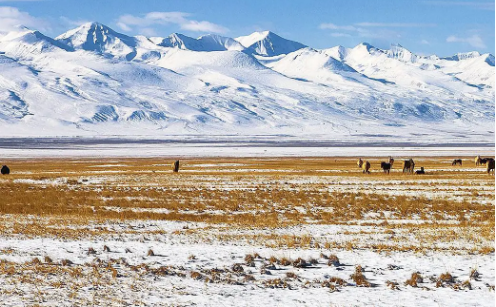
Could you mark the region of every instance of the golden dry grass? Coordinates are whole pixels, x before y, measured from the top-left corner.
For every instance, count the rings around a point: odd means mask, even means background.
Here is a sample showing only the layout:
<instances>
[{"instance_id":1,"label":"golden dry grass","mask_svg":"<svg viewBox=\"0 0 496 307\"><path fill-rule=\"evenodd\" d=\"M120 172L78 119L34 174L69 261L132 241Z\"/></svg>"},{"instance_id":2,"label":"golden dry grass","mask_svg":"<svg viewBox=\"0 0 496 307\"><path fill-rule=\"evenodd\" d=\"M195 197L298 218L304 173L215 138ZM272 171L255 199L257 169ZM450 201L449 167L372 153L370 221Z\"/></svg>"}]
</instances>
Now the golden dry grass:
<instances>
[{"instance_id":1,"label":"golden dry grass","mask_svg":"<svg viewBox=\"0 0 496 307\"><path fill-rule=\"evenodd\" d=\"M370 248L376 250L444 250L439 243L463 240L475 242L471 250L486 253L494 251L494 177L484 173L484 166L475 171L472 159L464 159L464 167L450 165L453 157L431 158L414 158L416 165L425 167L427 174L423 176L407 175L400 172L401 160L397 158L392 172L388 175L379 170L379 164L386 159L366 158L372 165L371 174L364 174L356 167L356 158L249 158L182 159L180 173L172 173L171 160L157 159L12 160L3 162L12 169L11 175L0 177L2 192L0 199L0 235L51 236L62 238L75 238L133 233L134 229L116 230L106 226L90 227L86 226L129 220L166 220L210 223L231 229L260 229L309 224L331 224L373 226L378 230L353 233L343 230L343 235L372 237L380 233L389 239L383 243L350 239L346 242L320 241L310 235L226 234L217 237L218 240L249 240L265 246L308 247ZM404 243L405 233L416 238L416 243ZM197 230L185 230L177 235L196 235Z\"/></svg>"}]
</instances>

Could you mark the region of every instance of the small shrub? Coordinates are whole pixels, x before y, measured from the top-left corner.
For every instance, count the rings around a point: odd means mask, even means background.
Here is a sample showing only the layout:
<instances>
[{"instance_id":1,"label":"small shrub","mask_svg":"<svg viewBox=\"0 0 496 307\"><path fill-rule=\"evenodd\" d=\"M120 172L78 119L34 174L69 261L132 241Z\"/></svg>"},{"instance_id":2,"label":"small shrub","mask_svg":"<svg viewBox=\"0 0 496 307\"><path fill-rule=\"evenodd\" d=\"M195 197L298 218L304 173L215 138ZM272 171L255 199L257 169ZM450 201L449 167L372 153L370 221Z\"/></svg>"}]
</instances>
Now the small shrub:
<instances>
[{"instance_id":1,"label":"small shrub","mask_svg":"<svg viewBox=\"0 0 496 307\"><path fill-rule=\"evenodd\" d=\"M69 266L73 264L74 263L70 260L66 259L62 259L61 261L61 265L64 266Z\"/></svg>"},{"instance_id":2,"label":"small shrub","mask_svg":"<svg viewBox=\"0 0 496 307\"><path fill-rule=\"evenodd\" d=\"M355 282L356 286L366 287L370 287L372 285L367 280L363 274L362 272L363 270L361 266L359 264L355 269L355 273L350 276L351 279Z\"/></svg>"},{"instance_id":3,"label":"small shrub","mask_svg":"<svg viewBox=\"0 0 496 307\"><path fill-rule=\"evenodd\" d=\"M329 280L329 282L340 286L344 286L348 283L343 279L338 277L330 277Z\"/></svg>"},{"instance_id":4,"label":"small shrub","mask_svg":"<svg viewBox=\"0 0 496 307\"><path fill-rule=\"evenodd\" d=\"M87 253L87 255L92 255L96 254L96 251L91 247L89 247Z\"/></svg>"},{"instance_id":5,"label":"small shrub","mask_svg":"<svg viewBox=\"0 0 496 307\"><path fill-rule=\"evenodd\" d=\"M301 258L299 258L292 262L293 266L293 267L298 268L304 268L309 266L308 262Z\"/></svg>"},{"instance_id":6,"label":"small shrub","mask_svg":"<svg viewBox=\"0 0 496 307\"><path fill-rule=\"evenodd\" d=\"M49 256L45 256L44 258L44 262L46 263L50 263L49 264L53 262L51 258Z\"/></svg>"},{"instance_id":7,"label":"small shrub","mask_svg":"<svg viewBox=\"0 0 496 307\"><path fill-rule=\"evenodd\" d=\"M328 257L328 265L331 266L339 266L341 265L339 259L336 255L332 254Z\"/></svg>"},{"instance_id":8,"label":"small shrub","mask_svg":"<svg viewBox=\"0 0 496 307\"><path fill-rule=\"evenodd\" d=\"M478 271L476 270L478 269L473 268L475 269L471 269L470 274L470 279L473 279L477 281L480 277L480 275Z\"/></svg>"},{"instance_id":9,"label":"small shrub","mask_svg":"<svg viewBox=\"0 0 496 307\"><path fill-rule=\"evenodd\" d=\"M249 254L247 254L244 259L246 263L250 263L254 261L255 257L253 255Z\"/></svg>"},{"instance_id":10,"label":"small shrub","mask_svg":"<svg viewBox=\"0 0 496 307\"><path fill-rule=\"evenodd\" d=\"M472 286L469 280L467 280L461 284L463 288L470 290L472 290Z\"/></svg>"},{"instance_id":11,"label":"small shrub","mask_svg":"<svg viewBox=\"0 0 496 307\"><path fill-rule=\"evenodd\" d=\"M298 277L298 275L293 272L287 272L286 275L287 278L293 279L297 279Z\"/></svg>"},{"instance_id":12,"label":"small shrub","mask_svg":"<svg viewBox=\"0 0 496 307\"><path fill-rule=\"evenodd\" d=\"M287 283L279 278L275 279L271 279L263 281L263 285L266 287L271 288L288 288L289 286Z\"/></svg>"},{"instance_id":13,"label":"small shrub","mask_svg":"<svg viewBox=\"0 0 496 307\"><path fill-rule=\"evenodd\" d=\"M30 264L37 265L41 264L41 262L39 258L35 257L29 262L28 263Z\"/></svg>"},{"instance_id":14,"label":"small shrub","mask_svg":"<svg viewBox=\"0 0 496 307\"><path fill-rule=\"evenodd\" d=\"M199 280L203 279L203 275L201 273L194 271L193 270L190 274L190 276L192 279Z\"/></svg>"},{"instance_id":15,"label":"small shrub","mask_svg":"<svg viewBox=\"0 0 496 307\"><path fill-rule=\"evenodd\" d=\"M399 290L398 283L394 281L388 281L390 280L386 281L386 283L387 287L391 289L392 290Z\"/></svg>"},{"instance_id":16,"label":"small shrub","mask_svg":"<svg viewBox=\"0 0 496 307\"><path fill-rule=\"evenodd\" d=\"M105 244L103 248L104 252L111 252L110 248L106 245Z\"/></svg>"},{"instance_id":17,"label":"small shrub","mask_svg":"<svg viewBox=\"0 0 496 307\"><path fill-rule=\"evenodd\" d=\"M155 256L155 254L152 249L149 249L147 253L147 256Z\"/></svg>"},{"instance_id":18,"label":"small shrub","mask_svg":"<svg viewBox=\"0 0 496 307\"><path fill-rule=\"evenodd\" d=\"M237 263L232 266L232 271L236 273L240 273L244 272L244 270L241 264Z\"/></svg>"},{"instance_id":19,"label":"small shrub","mask_svg":"<svg viewBox=\"0 0 496 307\"><path fill-rule=\"evenodd\" d=\"M280 265L284 266L288 266L292 264L292 262L288 259L285 257L281 258L278 262Z\"/></svg>"},{"instance_id":20,"label":"small shrub","mask_svg":"<svg viewBox=\"0 0 496 307\"><path fill-rule=\"evenodd\" d=\"M195 255L194 256L193 254L189 256L188 259L189 260L196 260L197 259Z\"/></svg>"},{"instance_id":21,"label":"small shrub","mask_svg":"<svg viewBox=\"0 0 496 307\"><path fill-rule=\"evenodd\" d=\"M411 278L406 281L405 284L405 285L409 285L413 287L418 287L418 283L422 283L423 281L423 279L419 272L414 272L413 274L412 272Z\"/></svg>"},{"instance_id":22,"label":"small shrub","mask_svg":"<svg viewBox=\"0 0 496 307\"><path fill-rule=\"evenodd\" d=\"M249 274L245 276L243 280L245 282L252 282L256 280L254 276L253 275L249 275Z\"/></svg>"},{"instance_id":23,"label":"small shrub","mask_svg":"<svg viewBox=\"0 0 496 307\"><path fill-rule=\"evenodd\" d=\"M450 273L446 272L448 273L444 273L440 275L439 280L442 282L448 283L452 283L454 282L454 278L453 277Z\"/></svg>"}]
</instances>

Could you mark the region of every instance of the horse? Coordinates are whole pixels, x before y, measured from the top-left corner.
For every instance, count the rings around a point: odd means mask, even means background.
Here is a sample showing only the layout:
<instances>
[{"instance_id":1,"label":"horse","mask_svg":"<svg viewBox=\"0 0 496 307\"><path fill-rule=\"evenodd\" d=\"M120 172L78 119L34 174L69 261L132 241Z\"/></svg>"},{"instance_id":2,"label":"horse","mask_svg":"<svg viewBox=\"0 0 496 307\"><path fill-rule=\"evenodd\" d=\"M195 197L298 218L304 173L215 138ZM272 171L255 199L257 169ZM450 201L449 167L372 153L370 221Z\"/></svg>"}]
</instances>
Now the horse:
<instances>
[{"instance_id":1,"label":"horse","mask_svg":"<svg viewBox=\"0 0 496 307\"><path fill-rule=\"evenodd\" d=\"M10 170L8 166L7 165L3 165L0 171L2 175L6 175L10 174Z\"/></svg>"},{"instance_id":2,"label":"horse","mask_svg":"<svg viewBox=\"0 0 496 307\"><path fill-rule=\"evenodd\" d=\"M413 174L414 172L415 163L414 163L413 159L408 159L410 160L404 160L403 163L403 173L405 173L405 172Z\"/></svg>"},{"instance_id":3,"label":"horse","mask_svg":"<svg viewBox=\"0 0 496 307\"><path fill-rule=\"evenodd\" d=\"M491 170L492 171L494 175L495 169L495 160L491 158L488 159L487 168L487 173L490 174L491 174Z\"/></svg>"},{"instance_id":4,"label":"horse","mask_svg":"<svg viewBox=\"0 0 496 307\"><path fill-rule=\"evenodd\" d=\"M480 161L480 165L484 165L492 159L493 158L481 158Z\"/></svg>"},{"instance_id":5,"label":"horse","mask_svg":"<svg viewBox=\"0 0 496 307\"><path fill-rule=\"evenodd\" d=\"M391 165L391 169L394 163L394 160L390 155L389 160L389 164Z\"/></svg>"},{"instance_id":6,"label":"horse","mask_svg":"<svg viewBox=\"0 0 496 307\"><path fill-rule=\"evenodd\" d=\"M384 171L384 172L389 174L392 167L392 164L391 163L381 162L381 167Z\"/></svg>"},{"instance_id":7,"label":"horse","mask_svg":"<svg viewBox=\"0 0 496 307\"><path fill-rule=\"evenodd\" d=\"M369 169L370 169L371 166L370 162L366 161L364 163L363 161L362 170L363 168L363 173L370 173Z\"/></svg>"},{"instance_id":8,"label":"horse","mask_svg":"<svg viewBox=\"0 0 496 307\"><path fill-rule=\"evenodd\" d=\"M358 168L362 168L363 164L363 162L361 158L359 158L359 161L358 159L357 164Z\"/></svg>"},{"instance_id":9,"label":"horse","mask_svg":"<svg viewBox=\"0 0 496 307\"><path fill-rule=\"evenodd\" d=\"M179 160L178 160L174 162L173 165L173 172L178 172L179 170Z\"/></svg>"},{"instance_id":10,"label":"horse","mask_svg":"<svg viewBox=\"0 0 496 307\"><path fill-rule=\"evenodd\" d=\"M417 175L425 174L424 167L421 167L421 169L416 171L415 172L416 176Z\"/></svg>"},{"instance_id":11,"label":"horse","mask_svg":"<svg viewBox=\"0 0 496 307\"><path fill-rule=\"evenodd\" d=\"M454 159L452 162L452 166L455 166L459 164L461 167L462 165L462 159Z\"/></svg>"},{"instance_id":12,"label":"horse","mask_svg":"<svg viewBox=\"0 0 496 307\"><path fill-rule=\"evenodd\" d=\"M480 155L478 155L475 159L475 164L476 166L480 165L481 159Z\"/></svg>"}]
</instances>

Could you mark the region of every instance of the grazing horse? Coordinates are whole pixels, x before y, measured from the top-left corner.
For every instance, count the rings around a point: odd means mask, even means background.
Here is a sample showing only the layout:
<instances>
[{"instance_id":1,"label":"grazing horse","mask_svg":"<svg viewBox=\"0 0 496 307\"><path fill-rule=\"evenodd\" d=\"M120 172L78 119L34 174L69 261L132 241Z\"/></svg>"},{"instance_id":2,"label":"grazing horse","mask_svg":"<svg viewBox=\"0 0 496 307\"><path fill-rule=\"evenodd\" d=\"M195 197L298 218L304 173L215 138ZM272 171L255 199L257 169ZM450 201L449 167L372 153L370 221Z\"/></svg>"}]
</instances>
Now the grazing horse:
<instances>
[{"instance_id":1,"label":"grazing horse","mask_svg":"<svg viewBox=\"0 0 496 307\"><path fill-rule=\"evenodd\" d=\"M494 174L495 170L495 160L491 158L489 158L489 160L487 164L487 173L490 174L492 170L493 174Z\"/></svg>"},{"instance_id":2,"label":"grazing horse","mask_svg":"<svg viewBox=\"0 0 496 307\"><path fill-rule=\"evenodd\" d=\"M6 175L10 174L10 170L8 166L7 165L3 165L0 171L2 175Z\"/></svg>"},{"instance_id":3,"label":"grazing horse","mask_svg":"<svg viewBox=\"0 0 496 307\"><path fill-rule=\"evenodd\" d=\"M389 159L389 163L391 166L392 169L394 162L394 160L390 155Z\"/></svg>"},{"instance_id":4,"label":"grazing horse","mask_svg":"<svg viewBox=\"0 0 496 307\"><path fill-rule=\"evenodd\" d=\"M484 165L491 160L493 159L491 158L481 158L480 160L480 164L483 165Z\"/></svg>"},{"instance_id":5,"label":"grazing horse","mask_svg":"<svg viewBox=\"0 0 496 307\"><path fill-rule=\"evenodd\" d=\"M174 162L173 165L173 172L178 172L179 170L179 160L178 160Z\"/></svg>"},{"instance_id":6,"label":"grazing horse","mask_svg":"<svg viewBox=\"0 0 496 307\"><path fill-rule=\"evenodd\" d=\"M366 161L362 164L363 173L370 173L369 168L370 170L371 165L370 162Z\"/></svg>"},{"instance_id":7,"label":"grazing horse","mask_svg":"<svg viewBox=\"0 0 496 307\"><path fill-rule=\"evenodd\" d=\"M455 166L459 164L461 167L462 165L462 159L454 159L452 162L452 166Z\"/></svg>"},{"instance_id":8,"label":"grazing horse","mask_svg":"<svg viewBox=\"0 0 496 307\"><path fill-rule=\"evenodd\" d=\"M357 164L358 168L362 168L363 164L363 161L360 157L359 160L358 159Z\"/></svg>"},{"instance_id":9,"label":"grazing horse","mask_svg":"<svg viewBox=\"0 0 496 307\"><path fill-rule=\"evenodd\" d=\"M416 175L425 174L424 167L421 167L421 169L416 171L415 172Z\"/></svg>"},{"instance_id":10,"label":"grazing horse","mask_svg":"<svg viewBox=\"0 0 496 307\"><path fill-rule=\"evenodd\" d=\"M476 166L480 165L481 161L481 158L479 154L475 159L475 164Z\"/></svg>"},{"instance_id":11,"label":"grazing horse","mask_svg":"<svg viewBox=\"0 0 496 307\"><path fill-rule=\"evenodd\" d=\"M403 173L405 173L405 172L413 174L414 172L415 163L414 163L413 159L408 159L410 160L404 160L403 163Z\"/></svg>"},{"instance_id":12,"label":"grazing horse","mask_svg":"<svg viewBox=\"0 0 496 307\"><path fill-rule=\"evenodd\" d=\"M392 164L391 163L381 162L381 167L384 171L384 172L389 174L392 167Z\"/></svg>"}]
</instances>

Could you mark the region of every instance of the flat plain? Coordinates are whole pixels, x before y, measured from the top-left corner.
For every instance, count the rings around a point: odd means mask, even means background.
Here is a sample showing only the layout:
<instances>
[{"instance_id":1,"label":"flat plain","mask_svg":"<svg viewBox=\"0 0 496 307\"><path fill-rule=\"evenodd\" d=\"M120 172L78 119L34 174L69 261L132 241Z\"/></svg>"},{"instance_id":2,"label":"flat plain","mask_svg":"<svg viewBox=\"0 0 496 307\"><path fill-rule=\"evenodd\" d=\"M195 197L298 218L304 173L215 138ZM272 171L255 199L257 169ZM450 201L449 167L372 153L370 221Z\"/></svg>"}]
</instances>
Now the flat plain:
<instances>
[{"instance_id":1,"label":"flat plain","mask_svg":"<svg viewBox=\"0 0 496 307\"><path fill-rule=\"evenodd\" d=\"M172 158L103 158L14 159L2 162L11 168L11 175L0 176L0 301L7 306L73 306L78 305L153 306L226 305L249 306L268 305L279 306L298 305L317 306L380 305L495 306L494 286L495 188L494 176L486 173L485 166L475 166L473 158L463 158L463 166L451 166L452 157L413 157L417 168L424 166L426 175L405 174L401 171L402 157L397 157L391 173L386 175L378 166L385 158L361 158L372 162L371 174L363 174L352 157L210 158L181 159L180 173L172 173Z\"/></svg>"}]
</instances>

